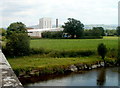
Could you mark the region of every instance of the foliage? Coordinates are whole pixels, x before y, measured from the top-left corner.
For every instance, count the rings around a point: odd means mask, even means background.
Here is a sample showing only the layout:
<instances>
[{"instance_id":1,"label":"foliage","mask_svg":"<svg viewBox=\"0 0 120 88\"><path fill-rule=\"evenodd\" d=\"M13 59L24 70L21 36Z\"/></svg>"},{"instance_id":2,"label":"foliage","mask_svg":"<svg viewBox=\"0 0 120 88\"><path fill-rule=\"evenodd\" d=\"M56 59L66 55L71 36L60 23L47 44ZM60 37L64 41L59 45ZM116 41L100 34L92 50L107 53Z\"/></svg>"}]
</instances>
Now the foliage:
<instances>
[{"instance_id":1,"label":"foliage","mask_svg":"<svg viewBox=\"0 0 120 88\"><path fill-rule=\"evenodd\" d=\"M5 36L6 34L6 30L4 28L0 28L0 34L1 36Z\"/></svg>"},{"instance_id":2,"label":"foliage","mask_svg":"<svg viewBox=\"0 0 120 88\"><path fill-rule=\"evenodd\" d=\"M28 55L29 53L30 43L28 35L26 31L26 28L24 24L20 22L18 22L14 23L10 24L10 25L7 29L7 39L6 46L7 47L3 48L3 53L4 51L5 55L14 56L19 56Z\"/></svg>"},{"instance_id":3,"label":"foliage","mask_svg":"<svg viewBox=\"0 0 120 88\"><path fill-rule=\"evenodd\" d=\"M104 28L102 27L93 27L92 31L92 35L95 36L104 36L105 35L104 30Z\"/></svg>"},{"instance_id":4,"label":"foliage","mask_svg":"<svg viewBox=\"0 0 120 88\"><path fill-rule=\"evenodd\" d=\"M0 40L4 41L2 42L4 43L6 39L5 35L4 37L3 35L1 40L0 38Z\"/></svg>"},{"instance_id":5,"label":"foliage","mask_svg":"<svg viewBox=\"0 0 120 88\"><path fill-rule=\"evenodd\" d=\"M92 34L92 29L87 29L85 30L84 31L84 36L92 36L93 32Z\"/></svg>"},{"instance_id":6,"label":"foliage","mask_svg":"<svg viewBox=\"0 0 120 88\"><path fill-rule=\"evenodd\" d=\"M3 47L3 53L4 51L5 55L10 56L19 56L28 55L29 53L29 48L30 48L29 44L30 46L29 41L29 36L28 38L27 34L23 33L11 33L13 34L9 35L9 39L6 44L6 48L4 49Z\"/></svg>"},{"instance_id":7,"label":"foliage","mask_svg":"<svg viewBox=\"0 0 120 88\"><path fill-rule=\"evenodd\" d=\"M6 32L7 31L3 28L0 28L0 40L5 41L6 37L5 38Z\"/></svg>"},{"instance_id":8,"label":"foliage","mask_svg":"<svg viewBox=\"0 0 120 88\"><path fill-rule=\"evenodd\" d=\"M104 28L102 27L93 27L93 29L90 29L84 30L84 34L83 39L84 37L84 36L89 39L90 36L91 40L92 38L95 39L100 38L100 37L105 35L104 30ZM88 37L86 37L87 35Z\"/></svg>"},{"instance_id":9,"label":"foliage","mask_svg":"<svg viewBox=\"0 0 120 88\"><path fill-rule=\"evenodd\" d=\"M112 58L117 58L118 54L117 56L118 52L118 49L113 48L109 48L107 53L107 57Z\"/></svg>"},{"instance_id":10,"label":"foliage","mask_svg":"<svg viewBox=\"0 0 120 88\"><path fill-rule=\"evenodd\" d=\"M81 38L79 37L83 36L84 29L84 25L78 20L72 18L68 18L68 22L64 23L65 24L61 26L64 28L64 32L67 33L69 33L67 34L71 36L71 38L75 38L76 35L76 38Z\"/></svg>"},{"instance_id":11,"label":"foliage","mask_svg":"<svg viewBox=\"0 0 120 88\"><path fill-rule=\"evenodd\" d=\"M117 35L117 31L114 29L110 30L105 30L106 35L109 36L113 36Z\"/></svg>"},{"instance_id":12,"label":"foliage","mask_svg":"<svg viewBox=\"0 0 120 88\"><path fill-rule=\"evenodd\" d=\"M31 49L30 52L31 55L35 55L36 54L41 55L41 57L55 57L56 59L56 57L60 58L65 57L75 57L88 56L94 55L96 53L92 50L67 50L69 51L65 50L60 50L62 51L54 50L47 50L43 48L38 48L40 49Z\"/></svg>"},{"instance_id":13,"label":"foliage","mask_svg":"<svg viewBox=\"0 0 120 88\"><path fill-rule=\"evenodd\" d=\"M42 33L42 38L46 38L57 39L61 39L63 34L63 32L61 31L57 31L49 32L51 31L46 31Z\"/></svg>"},{"instance_id":14,"label":"foliage","mask_svg":"<svg viewBox=\"0 0 120 88\"><path fill-rule=\"evenodd\" d=\"M31 48L30 50L30 54L34 55L35 54L41 54L42 55L43 54L47 54L51 51L47 50L43 49L45 48Z\"/></svg>"},{"instance_id":15,"label":"foliage","mask_svg":"<svg viewBox=\"0 0 120 88\"><path fill-rule=\"evenodd\" d=\"M118 26L117 29L117 35L120 36L120 26Z\"/></svg>"},{"instance_id":16,"label":"foliage","mask_svg":"<svg viewBox=\"0 0 120 88\"><path fill-rule=\"evenodd\" d=\"M6 37L9 38L9 37L13 32L20 33L26 33L27 32L26 27L22 22L14 22L16 23L11 23L7 29L7 33Z\"/></svg>"},{"instance_id":17,"label":"foliage","mask_svg":"<svg viewBox=\"0 0 120 88\"><path fill-rule=\"evenodd\" d=\"M99 44L97 49L98 53L98 54L102 57L103 61L107 53L107 49L105 45L102 43L100 44Z\"/></svg>"},{"instance_id":18,"label":"foliage","mask_svg":"<svg viewBox=\"0 0 120 88\"><path fill-rule=\"evenodd\" d=\"M71 50L67 51L52 51L47 55L50 57L54 57L54 58L58 57L56 58L69 57L80 57L83 56L81 57L86 56L90 56L95 54L95 52L91 50L76 50L78 51L74 50Z\"/></svg>"}]
</instances>

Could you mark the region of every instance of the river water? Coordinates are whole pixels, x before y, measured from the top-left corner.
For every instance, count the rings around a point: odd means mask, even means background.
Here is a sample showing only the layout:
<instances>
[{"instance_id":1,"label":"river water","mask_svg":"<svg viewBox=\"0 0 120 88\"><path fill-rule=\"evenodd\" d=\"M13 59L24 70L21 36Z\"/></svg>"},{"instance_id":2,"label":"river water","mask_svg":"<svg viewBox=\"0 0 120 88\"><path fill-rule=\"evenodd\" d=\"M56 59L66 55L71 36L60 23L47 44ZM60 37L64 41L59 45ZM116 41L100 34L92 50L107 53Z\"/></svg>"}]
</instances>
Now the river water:
<instances>
[{"instance_id":1,"label":"river water","mask_svg":"<svg viewBox=\"0 0 120 88\"><path fill-rule=\"evenodd\" d=\"M102 68L96 69L89 71L74 73L68 74L58 75L52 76L54 75L48 76L50 77L45 76L33 78L31 78L23 81L26 82L26 81L28 82L29 80L29 83L25 83L24 85L29 87L30 86L118 86L119 84L119 77L120 73L119 72L118 73L119 69L118 67L113 67L109 68Z\"/></svg>"}]
</instances>

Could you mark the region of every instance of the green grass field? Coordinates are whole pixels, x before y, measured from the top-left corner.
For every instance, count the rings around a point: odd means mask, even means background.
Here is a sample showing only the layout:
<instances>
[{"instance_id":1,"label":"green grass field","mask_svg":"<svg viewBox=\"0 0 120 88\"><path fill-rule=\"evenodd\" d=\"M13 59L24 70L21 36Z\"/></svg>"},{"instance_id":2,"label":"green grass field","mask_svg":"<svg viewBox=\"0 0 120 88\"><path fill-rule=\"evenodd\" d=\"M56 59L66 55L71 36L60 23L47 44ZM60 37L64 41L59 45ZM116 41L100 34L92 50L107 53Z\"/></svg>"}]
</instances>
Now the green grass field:
<instances>
[{"instance_id":1,"label":"green grass field","mask_svg":"<svg viewBox=\"0 0 120 88\"><path fill-rule=\"evenodd\" d=\"M21 57L13 58L8 58L8 60L14 70L19 70L23 69L27 71L29 69L47 68L50 68L62 66L66 66L74 64L83 63L88 64L92 64L96 62L97 61L101 61L100 57L95 55L87 57L80 57L68 58L70 57L62 58L51 58L42 56L38 54L39 55L34 55ZM43 39L31 40L31 47L34 48L41 48L53 50L81 50L79 49L84 50L93 50L97 49L97 47L99 43L103 43L106 44L107 48L117 48L118 46L118 38L116 37L104 37L104 39ZM108 58L106 59L115 60L114 58L110 58L106 57Z\"/></svg>"},{"instance_id":2,"label":"green grass field","mask_svg":"<svg viewBox=\"0 0 120 88\"><path fill-rule=\"evenodd\" d=\"M96 50L99 43L103 43L106 44L107 48L117 48L118 46L118 37L105 37L102 39L41 39L31 40L31 48L43 48L53 50Z\"/></svg>"}]
</instances>

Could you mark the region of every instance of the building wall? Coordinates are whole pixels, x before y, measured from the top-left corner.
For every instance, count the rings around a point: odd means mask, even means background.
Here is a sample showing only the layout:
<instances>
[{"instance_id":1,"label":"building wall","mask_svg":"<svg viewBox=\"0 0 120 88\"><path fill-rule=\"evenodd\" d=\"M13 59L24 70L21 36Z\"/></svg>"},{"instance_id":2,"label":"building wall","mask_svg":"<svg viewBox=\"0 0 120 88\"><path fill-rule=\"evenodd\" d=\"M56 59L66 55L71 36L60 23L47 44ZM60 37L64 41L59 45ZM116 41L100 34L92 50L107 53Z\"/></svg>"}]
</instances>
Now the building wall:
<instances>
[{"instance_id":1,"label":"building wall","mask_svg":"<svg viewBox=\"0 0 120 88\"><path fill-rule=\"evenodd\" d=\"M63 31L63 28L49 28L51 29L47 28L49 29L30 29L26 31L28 31L28 35L31 37L35 37L40 38L42 37L41 33L47 31L52 31L50 32L55 31Z\"/></svg>"},{"instance_id":2,"label":"building wall","mask_svg":"<svg viewBox=\"0 0 120 88\"><path fill-rule=\"evenodd\" d=\"M37 31L33 32L28 33L28 35L32 37L41 38L42 36L41 37L41 32Z\"/></svg>"},{"instance_id":3,"label":"building wall","mask_svg":"<svg viewBox=\"0 0 120 88\"><path fill-rule=\"evenodd\" d=\"M39 28L42 29L48 28L52 28L52 25L51 18L41 18L39 21Z\"/></svg>"}]
</instances>

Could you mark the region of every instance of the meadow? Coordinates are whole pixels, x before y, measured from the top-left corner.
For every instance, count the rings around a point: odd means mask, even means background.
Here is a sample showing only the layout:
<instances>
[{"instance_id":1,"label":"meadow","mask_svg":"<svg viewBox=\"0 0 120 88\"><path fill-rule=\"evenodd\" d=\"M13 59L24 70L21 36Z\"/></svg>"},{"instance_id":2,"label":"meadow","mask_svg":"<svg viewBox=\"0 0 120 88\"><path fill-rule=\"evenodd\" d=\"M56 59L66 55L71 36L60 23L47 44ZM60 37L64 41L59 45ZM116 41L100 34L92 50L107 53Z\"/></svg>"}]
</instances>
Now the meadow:
<instances>
[{"instance_id":1,"label":"meadow","mask_svg":"<svg viewBox=\"0 0 120 88\"><path fill-rule=\"evenodd\" d=\"M38 69L53 68L65 67L74 64L80 64L78 63L87 64L92 64L102 60L101 59L99 55L95 54L88 56L81 57L83 56L73 57L50 57L43 54L44 55L38 54L34 54L36 55L25 56L13 58L7 58L13 69L17 75L21 73L22 71L26 71L26 72L30 70ZM102 39L37 39L31 40L31 48L44 48L46 50L51 50L55 51L55 50L59 51L68 50L66 51L75 50L97 50L97 47L99 43L104 43L107 47L113 49L111 48L117 49L118 45L118 38L116 37L105 37ZM106 60L114 61L117 59L113 57L115 53L116 54L118 53L114 52L110 52L108 56L107 55ZM55 52L54 54L50 54L52 55L56 54Z\"/></svg>"},{"instance_id":2,"label":"meadow","mask_svg":"<svg viewBox=\"0 0 120 88\"><path fill-rule=\"evenodd\" d=\"M108 47L106 48L113 48L117 49L118 47L118 37L105 37L102 39L39 39L31 40L31 42L30 47L33 48L44 48L50 50L96 50L98 45L98 44L103 43Z\"/></svg>"}]
</instances>

